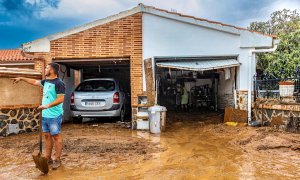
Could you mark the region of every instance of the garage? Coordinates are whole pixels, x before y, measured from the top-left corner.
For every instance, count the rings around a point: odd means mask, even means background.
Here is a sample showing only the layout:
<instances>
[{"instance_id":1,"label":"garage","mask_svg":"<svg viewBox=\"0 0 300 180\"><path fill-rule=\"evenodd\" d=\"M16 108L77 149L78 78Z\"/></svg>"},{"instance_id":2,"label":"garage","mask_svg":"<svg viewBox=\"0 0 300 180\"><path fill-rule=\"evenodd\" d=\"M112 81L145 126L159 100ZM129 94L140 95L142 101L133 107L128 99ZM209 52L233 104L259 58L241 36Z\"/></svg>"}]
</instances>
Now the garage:
<instances>
[{"instance_id":1,"label":"garage","mask_svg":"<svg viewBox=\"0 0 300 180\"><path fill-rule=\"evenodd\" d=\"M217 111L224 108L222 106L223 101L224 91L228 86L233 87L236 81L235 73L236 69L240 64L236 59L236 57L161 57L155 58L156 66L156 81L158 85L157 91L158 95L158 104L165 106L168 110L178 112L206 112Z\"/></svg>"},{"instance_id":2,"label":"garage","mask_svg":"<svg viewBox=\"0 0 300 180\"><path fill-rule=\"evenodd\" d=\"M116 80L116 84L113 85L121 88L119 89L112 88L111 90L119 91L115 93L124 93L126 99L124 103L124 110L126 114L126 119L128 119L130 114L131 109L130 94L131 90L130 85L130 63L129 58L109 58L104 59L64 59L53 61L61 65L61 72L60 76L67 86L66 99L64 106L66 116L72 117L70 119L76 120L77 122L81 122L83 118L86 120L99 116L95 111L100 110L104 111L101 116L110 116L109 108L111 108L108 100L103 97L106 92L111 89L105 89L105 91L101 94L100 90L98 93L100 97L95 99L94 96L89 98L86 97L80 101L90 101L84 103L89 103L81 106L77 106L75 101L79 98L76 96L76 92L89 93L97 93L95 89L87 89L88 86L96 86L96 88L107 88L107 83L111 82L112 80ZM76 111L83 111L84 109L85 113L77 115ZM94 113L90 113L87 111L94 111ZM119 117L116 117L115 120L119 119ZM98 103L102 99L104 100ZM107 95L109 98L110 94ZM95 107L99 105L99 107Z\"/></svg>"},{"instance_id":3,"label":"garage","mask_svg":"<svg viewBox=\"0 0 300 180\"><path fill-rule=\"evenodd\" d=\"M140 113L147 113L147 108L154 105L153 97L157 94L157 104L167 107L168 111L181 112L215 112L230 107L244 109L251 109L251 96L253 76L255 71L256 58L255 53L264 49L273 49L277 43L275 37L255 32L242 28L222 23L185 15L140 4L134 8L61 32L22 44L22 52L44 58L46 63L54 62L61 63L63 71L61 75L67 86L66 100L64 104L65 108L65 120L70 116L70 105L73 89L82 81L90 78L107 77L119 79L123 83L124 89L130 93L132 117L132 128L140 127L135 122L142 120L142 124L149 125L147 117ZM145 63L146 59L151 59L152 69L151 81L146 80L149 74L145 70ZM38 62L35 66L35 70L44 70ZM157 93L154 87L154 82L158 82ZM249 112L248 119L252 119Z\"/></svg>"}]
</instances>

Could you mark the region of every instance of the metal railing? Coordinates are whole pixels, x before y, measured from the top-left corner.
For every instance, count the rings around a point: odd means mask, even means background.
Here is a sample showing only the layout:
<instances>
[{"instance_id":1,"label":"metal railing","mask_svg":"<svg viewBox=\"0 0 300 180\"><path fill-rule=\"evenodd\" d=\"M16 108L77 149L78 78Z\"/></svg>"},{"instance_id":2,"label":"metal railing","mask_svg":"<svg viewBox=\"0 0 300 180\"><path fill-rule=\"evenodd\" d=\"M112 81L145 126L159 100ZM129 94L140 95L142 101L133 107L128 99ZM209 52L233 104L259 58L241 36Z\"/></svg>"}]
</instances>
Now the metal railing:
<instances>
[{"instance_id":1,"label":"metal railing","mask_svg":"<svg viewBox=\"0 0 300 180\"><path fill-rule=\"evenodd\" d=\"M254 77L254 98L275 99L281 99L280 97L279 86L279 82L284 81L293 81L295 86L294 91L293 97L295 98L296 102L300 103L300 78L294 78L276 79L262 79L260 80L256 78L258 77Z\"/></svg>"}]
</instances>

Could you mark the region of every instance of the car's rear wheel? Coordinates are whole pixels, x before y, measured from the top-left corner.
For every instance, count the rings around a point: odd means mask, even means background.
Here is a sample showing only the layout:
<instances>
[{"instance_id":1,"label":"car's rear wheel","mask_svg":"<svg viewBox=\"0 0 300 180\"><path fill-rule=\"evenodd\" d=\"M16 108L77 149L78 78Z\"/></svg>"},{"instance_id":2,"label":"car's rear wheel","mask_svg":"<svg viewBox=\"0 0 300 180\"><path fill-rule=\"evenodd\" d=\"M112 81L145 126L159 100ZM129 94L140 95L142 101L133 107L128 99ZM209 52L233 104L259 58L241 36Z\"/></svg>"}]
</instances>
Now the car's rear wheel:
<instances>
[{"instance_id":1,"label":"car's rear wheel","mask_svg":"<svg viewBox=\"0 0 300 180\"><path fill-rule=\"evenodd\" d=\"M82 122L82 117L73 117L73 123L76 124L81 124Z\"/></svg>"}]
</instances>

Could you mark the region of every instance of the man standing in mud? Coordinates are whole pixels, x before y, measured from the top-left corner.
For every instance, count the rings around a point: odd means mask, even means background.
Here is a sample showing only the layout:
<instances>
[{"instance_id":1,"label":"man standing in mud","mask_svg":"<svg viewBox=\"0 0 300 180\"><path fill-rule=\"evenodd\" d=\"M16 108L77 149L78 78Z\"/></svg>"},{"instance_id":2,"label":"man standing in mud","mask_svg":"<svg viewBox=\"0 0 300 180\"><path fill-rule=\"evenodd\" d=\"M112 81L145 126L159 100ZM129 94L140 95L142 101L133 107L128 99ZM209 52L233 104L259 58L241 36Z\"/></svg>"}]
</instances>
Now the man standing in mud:
<instances>
[{"instance_id":1,"label":"man standing in mud","mask_svg":"<svg viewBox=\"0 0 300 180\"><path fill-rule=\"evenodd\" d=\"M53 169L56 169L61 166L61 160L60 160L62 149L62 143L61 126L63 114L63 106L65 90L65 86L62 80L58 78L59 69L59 65L55 63L51 63L47 65L45 70L45 74L47 78L44 80L38 80L27 78L21 77L17 78L13 78L15 84L16 82L23 81L33 85L39 86L43 86L43 96L42 105L38 107L42 112L42 127L45 138L46 146L46 153L45 155L48 159L48 163L51 164ZM51 157L53 147L53 143L55 146L55 159L52 161Z\"/></svg>"}]
</instances>

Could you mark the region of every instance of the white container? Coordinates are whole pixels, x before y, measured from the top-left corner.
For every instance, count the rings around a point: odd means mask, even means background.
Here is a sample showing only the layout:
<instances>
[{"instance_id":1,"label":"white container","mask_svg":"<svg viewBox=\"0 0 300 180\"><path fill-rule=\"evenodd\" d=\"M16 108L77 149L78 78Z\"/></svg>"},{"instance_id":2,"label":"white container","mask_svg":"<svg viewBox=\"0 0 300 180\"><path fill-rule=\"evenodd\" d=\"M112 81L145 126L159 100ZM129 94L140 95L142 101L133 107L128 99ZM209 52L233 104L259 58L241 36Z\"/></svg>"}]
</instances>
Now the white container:
<instances>
[{"instance_id":1,"label":"white container","mask_svg":"<svg viewBox=\"0 0 300 180\"><path fill-rule=\"evenodd\" d=\"M150 128L150 132L155 134L160 133L162 132L160 131L165 131L166 121L166 111L167 111L166 107L155 105L156 106L149 107L148 111L149 113Z\"/></svg>"},{"instance_id":2,"label":"white container","mask_svg":"<svg viewBox=\"0 0 300 180\"><path fill-rule=\"evenodd\" d=\"M149 130L149 120L139 119L137 119L136 123L137 121L137 130Z\"/></svg>"},{"instance_id":3,"label":"white container","mask_svg":"<svg viewBox=\"0 0 300 180\"><path fill-rule=\"evenodd\" d=\"M145 107L141 108L138 108L137 117L137 130L149 130L149 117L148 108L144 108Z\"/></svg>"},{"instance_id":4,"label":"white container","mask_svg":"<svg viewBox=\"0 0 300 180\"><path fill-rule=\"evenodd\" d=\"M280 97L289 97L293 96L294 90L295 89L294 85L279 85L279 89Z\"/></svg>"}]
</instances>

